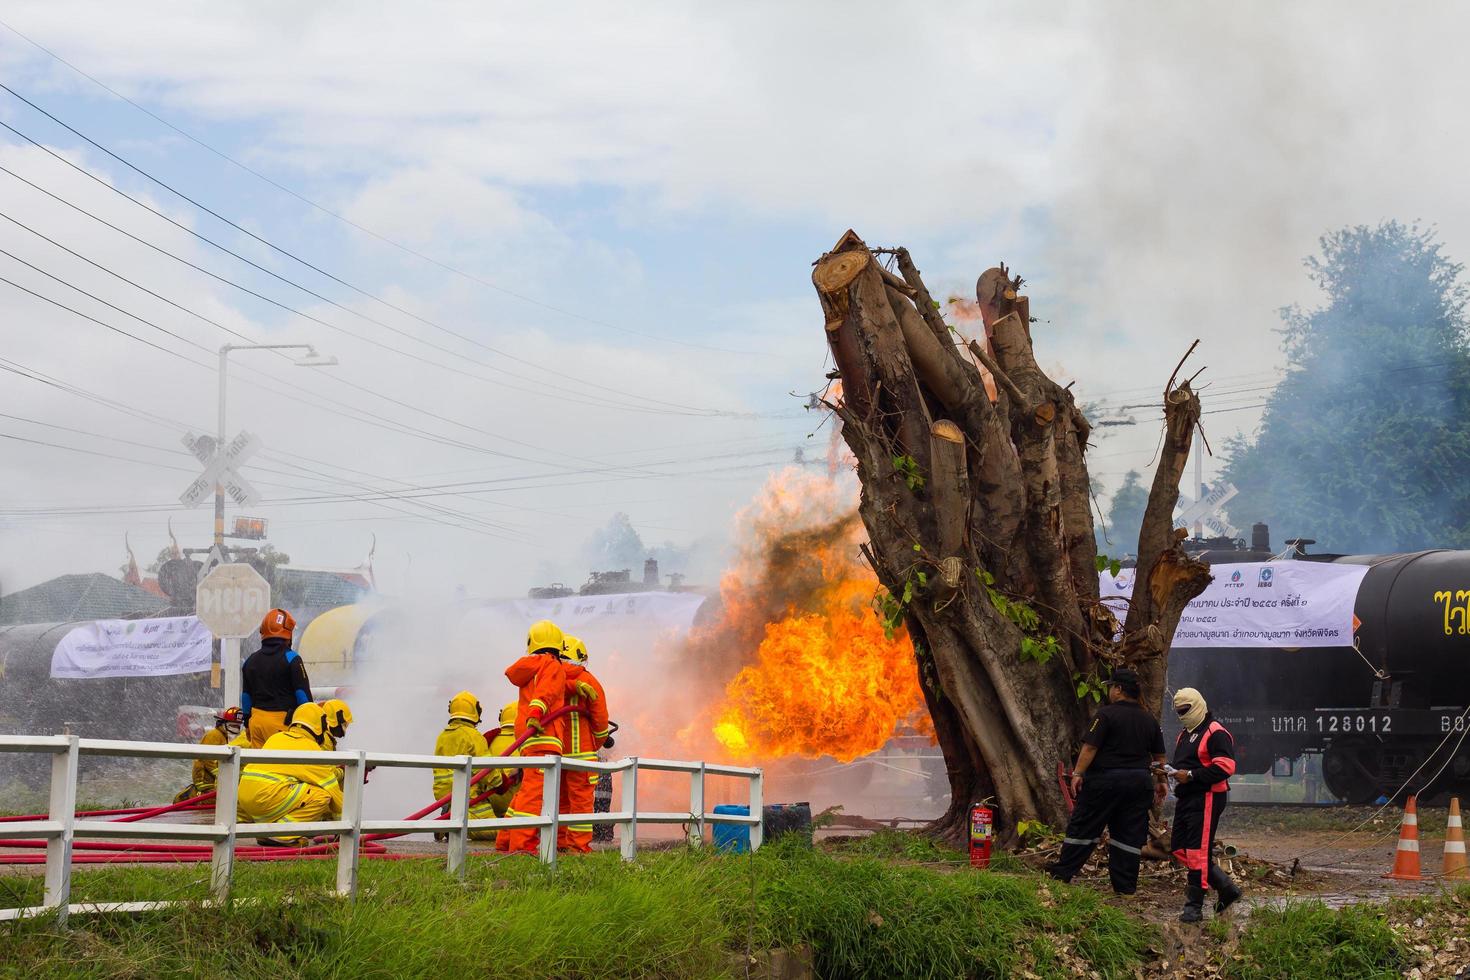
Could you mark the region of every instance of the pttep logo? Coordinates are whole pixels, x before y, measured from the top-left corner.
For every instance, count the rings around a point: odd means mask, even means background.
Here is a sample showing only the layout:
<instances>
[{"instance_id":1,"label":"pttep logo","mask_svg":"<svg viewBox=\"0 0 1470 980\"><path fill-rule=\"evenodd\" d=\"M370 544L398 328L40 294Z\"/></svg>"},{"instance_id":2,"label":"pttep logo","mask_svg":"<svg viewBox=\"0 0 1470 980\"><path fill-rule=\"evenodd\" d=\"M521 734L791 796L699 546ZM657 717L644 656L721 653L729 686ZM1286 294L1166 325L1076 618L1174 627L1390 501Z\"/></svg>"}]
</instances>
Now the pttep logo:
<instances>
[{"instance_id":1,"label":"pttep logo","mask_svg":"<svg viewBox=\"0 0 1470 980\"><path fill-rule=\"evenodd\" d=\"M1258 588L1273 588L1273 570L1267 566L1260 569L1256 586Z\"/></svg>"},{"instance_id":2,"label":"pttep logo","mask_svg":"<svg viewBox=\"0 0 1470 980\"><path fill-rule=\"evenodd\" d=\"M1243 588L1242 575L1241 571L1237 569L1232 572L1230 577L1230 581L1226 584L1225 588Z\"/></svg>"}]
</instances>

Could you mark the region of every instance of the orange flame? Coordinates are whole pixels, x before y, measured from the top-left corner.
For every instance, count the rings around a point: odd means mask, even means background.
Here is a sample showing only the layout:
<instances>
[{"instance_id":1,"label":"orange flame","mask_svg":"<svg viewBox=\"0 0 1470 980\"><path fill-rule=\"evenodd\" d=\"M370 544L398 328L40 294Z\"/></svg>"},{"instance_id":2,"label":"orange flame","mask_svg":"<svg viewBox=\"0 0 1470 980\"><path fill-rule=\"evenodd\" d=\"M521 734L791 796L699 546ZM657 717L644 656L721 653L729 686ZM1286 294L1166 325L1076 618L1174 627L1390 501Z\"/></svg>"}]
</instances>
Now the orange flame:
<instances>
[{"instance_id":1,"label":"orange flame","mask_svg":"<svg viewBox=\"0 0 1470 980\"><path fill-rule=\"evenodd\" d=\"M871 604L879 582L858 554L864 531L857 516L854 483L845 473L836 478L791 468L771 476L757 501L740 516L744 540L740 558L720 583L724 610L718 621L695 631L689 642L695 658L710 665L743 664L705 718L708 729L726 750L742 760L832 756L845 763L877 749L909 725L927 733L930 729L911 644L902 630L888 637Z\"/></svg>"}]
</instances>

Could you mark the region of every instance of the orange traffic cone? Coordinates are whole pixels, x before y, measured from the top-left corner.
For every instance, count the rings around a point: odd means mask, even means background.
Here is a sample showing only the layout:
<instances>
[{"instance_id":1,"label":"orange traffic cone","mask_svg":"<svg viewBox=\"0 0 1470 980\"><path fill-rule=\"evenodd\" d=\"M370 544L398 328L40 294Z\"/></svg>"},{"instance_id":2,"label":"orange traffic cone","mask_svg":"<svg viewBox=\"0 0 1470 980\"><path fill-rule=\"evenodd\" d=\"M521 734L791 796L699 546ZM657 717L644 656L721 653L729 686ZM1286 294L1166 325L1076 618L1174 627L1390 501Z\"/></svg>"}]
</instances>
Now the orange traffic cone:
<instances>
[{"instance_id":1,"label":"orange traffic cone","mask_svg":"<svg viewBox=\"0 0 1470 980\"><path fill-rule=\"evenodd\" d=\"M1442 872L1444 878L1461 879L1470 878L1470 870L1467 866L1466 846L1463 833L1459 801L1456 797L1451 799L1444 846Z\"/></svg>"},{"instance_id":2,"label":"orange traffic cone","mask_svg":"<svg viewBox=\"0 0 1470 980\"><path fill-rule=\"evenodd\" d=\"M1406 802L1395 858L1393 870L1382 877L1405 880L1420 880L1419 836L1417 819L1416 796L1409 796Z\"/></svg>"}]
</instances>

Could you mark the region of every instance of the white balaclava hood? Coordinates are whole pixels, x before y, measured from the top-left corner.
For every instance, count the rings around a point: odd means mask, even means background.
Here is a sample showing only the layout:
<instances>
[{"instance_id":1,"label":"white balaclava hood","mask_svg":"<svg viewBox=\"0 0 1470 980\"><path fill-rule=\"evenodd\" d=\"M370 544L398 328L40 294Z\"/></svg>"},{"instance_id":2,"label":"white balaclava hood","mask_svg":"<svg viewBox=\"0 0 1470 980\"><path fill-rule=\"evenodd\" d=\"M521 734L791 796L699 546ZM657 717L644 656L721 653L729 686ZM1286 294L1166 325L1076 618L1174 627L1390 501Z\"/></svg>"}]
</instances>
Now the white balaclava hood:
<instances>
[{"instance_id":1,"label":"white balaclava hood","mask_svg":"<svg viewBox=\"0 0 1470 980\"><path fill-rule=\"evenodd\" d=\"M1175 693L1173 701L1176 712L1180 712L1179 716L1182 724L1186 729L1192 731L1200 726L1203 722L1208 710L1207 704L1200 692L1192 688L1183 688Z\"/></svg>"}]
</instances>

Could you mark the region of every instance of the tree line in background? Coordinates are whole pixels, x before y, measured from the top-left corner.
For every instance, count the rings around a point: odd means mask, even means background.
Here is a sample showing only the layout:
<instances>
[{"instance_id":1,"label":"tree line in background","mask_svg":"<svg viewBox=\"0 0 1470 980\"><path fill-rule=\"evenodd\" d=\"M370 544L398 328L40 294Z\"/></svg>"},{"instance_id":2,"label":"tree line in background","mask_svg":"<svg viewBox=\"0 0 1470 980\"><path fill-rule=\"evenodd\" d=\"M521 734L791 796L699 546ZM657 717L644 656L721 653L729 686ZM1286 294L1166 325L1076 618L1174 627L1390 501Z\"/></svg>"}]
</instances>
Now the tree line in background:
<instances>
[{"instance_id":1,"label":"tree line in background","mask_svg":"<svg viewBox=\"0 0 1470 980\"><path fill-rule=\"evenodd\" d=\"M1240 490L1227 509L1231 522L1241 529L1259 521L1269 524L1277 542L1293 537L1316 538L1318 550L1357 553L1470 547L1470 376L1466 307L1470 294L1462 279L1463 266L1447 257L1433 229L1389 220L1374 227L1356 226L1329 233L1320 240L1320 254L1304 260L1308 276L1325 294L1316 308L1287 307L1280 310L1286 374L1270 393L1257 431L1226 440L1221 476ZM1148 494L1136 471L1129 471L1109 504L1107 538L1116 543L1135 542Z\"/></svg>"}]
</instances>

